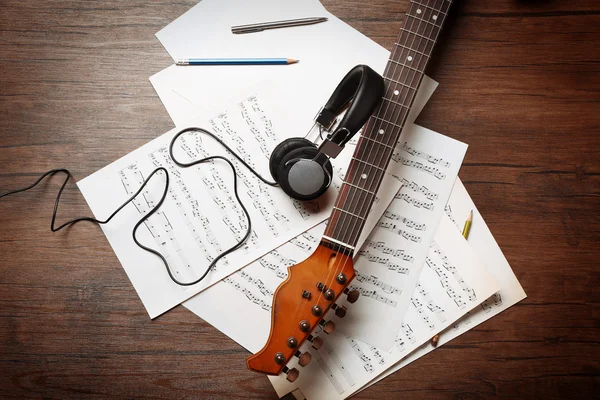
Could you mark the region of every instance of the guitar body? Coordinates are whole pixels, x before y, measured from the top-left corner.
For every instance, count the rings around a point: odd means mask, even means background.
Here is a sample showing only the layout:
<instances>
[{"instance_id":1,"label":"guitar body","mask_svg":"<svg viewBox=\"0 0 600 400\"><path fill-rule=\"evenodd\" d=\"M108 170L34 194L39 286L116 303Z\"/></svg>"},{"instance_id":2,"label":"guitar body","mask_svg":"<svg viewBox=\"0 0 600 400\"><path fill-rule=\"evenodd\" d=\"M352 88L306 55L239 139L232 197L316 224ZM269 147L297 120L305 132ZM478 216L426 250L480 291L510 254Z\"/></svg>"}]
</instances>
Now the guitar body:
<instances>
[{"instance_id":1,"label":"guitar body","mask_svg":"<svg viewBox=\"0 0 600 400\"><path fill-rule=\"evenodd\" d=\"M327 246L322 242L310 257L300 263L288 268L288 277L278 288L274 294L270 335L264 347L256 354L247 358L246 362L249 369L271 375L277 375L282 372L287 362L298 352L300 347L313 330L318 326L327 312L344 291L355 275L351 256L334 250L335 246ZM342 280L340 273L344 276Z\"/></svg>"}]
</instances>

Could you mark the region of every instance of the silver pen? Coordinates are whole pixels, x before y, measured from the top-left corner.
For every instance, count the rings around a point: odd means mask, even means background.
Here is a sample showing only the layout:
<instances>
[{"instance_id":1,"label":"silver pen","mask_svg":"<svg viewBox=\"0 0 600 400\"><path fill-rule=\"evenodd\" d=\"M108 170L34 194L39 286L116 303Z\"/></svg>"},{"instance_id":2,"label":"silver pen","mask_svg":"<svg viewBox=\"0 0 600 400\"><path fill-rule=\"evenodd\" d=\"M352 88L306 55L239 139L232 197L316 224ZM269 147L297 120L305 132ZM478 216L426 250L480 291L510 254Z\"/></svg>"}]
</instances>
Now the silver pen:
<instances>
[{"instance_id":1,"label":"silver pen","mask_svg":"<svg viewBox=\"0 0 600 400\"><path fill-rule=\"evenodd\" d=\"M248 33L259 32L264 30L298 26L317 24L318 23L325 22L329 19L326 17L312 17L310 18L306 18L287 20L268 22L263 23L253 24L234 26L231 29L233 34L243 34Z\"/></svg>"}]
</instances>

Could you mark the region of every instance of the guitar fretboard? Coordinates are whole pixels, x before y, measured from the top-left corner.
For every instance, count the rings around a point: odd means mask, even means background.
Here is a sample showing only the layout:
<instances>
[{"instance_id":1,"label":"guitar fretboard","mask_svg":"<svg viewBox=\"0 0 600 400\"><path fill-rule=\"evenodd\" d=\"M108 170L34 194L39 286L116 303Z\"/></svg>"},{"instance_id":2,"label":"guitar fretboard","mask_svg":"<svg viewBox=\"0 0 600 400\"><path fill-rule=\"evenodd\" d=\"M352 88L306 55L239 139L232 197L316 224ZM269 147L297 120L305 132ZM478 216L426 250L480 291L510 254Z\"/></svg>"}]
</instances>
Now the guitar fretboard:
<instances>
[{"instance_id":1,"label":"guitar fretboard","mask_svg":"<svg viewBox=\"0 0 600 400\"><path fill-rule=\"evenodd\" d=\"M393 48L383 76L386 84L386 92L381 103L364 127L341 188L323 238L335 245L340 245L352 252L359 238L389 163L396 150L396 145L435 45L451 4L452 0L411 0L398 39Z\"/></svg>"}]
</instances>

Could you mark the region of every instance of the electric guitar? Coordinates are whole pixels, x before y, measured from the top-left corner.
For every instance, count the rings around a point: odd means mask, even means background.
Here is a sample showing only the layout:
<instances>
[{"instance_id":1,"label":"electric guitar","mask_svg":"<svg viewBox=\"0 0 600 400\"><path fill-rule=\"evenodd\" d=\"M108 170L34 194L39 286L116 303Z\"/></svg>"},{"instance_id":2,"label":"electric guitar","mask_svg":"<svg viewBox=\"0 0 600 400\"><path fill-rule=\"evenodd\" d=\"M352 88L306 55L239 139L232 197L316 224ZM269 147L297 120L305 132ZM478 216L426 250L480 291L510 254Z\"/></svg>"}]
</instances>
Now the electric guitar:
<instances>
[{"instance_id":1,"label":"electric guitar","mask_svg":"<svg viewBox=\"0 0 600 400\"><path fill-rule=\"evenodd\" d=\"M321 242L313 254L303 262L288 268L288 277L276 290L273 301L270 335L264 347L257 353L247 358L246 362L249 369L272 375L286 373L289 381L293 382L299 375L298 369L286 367L293 356L298 357L298 365L305 366L312 360L310 352L300 353L300 347L307 339L316 350L323 344L323 339L313 332L320 326L319 332L331 333L335 328L334 322L324 320L324 315L332 308L338 318L345 317L346 308L335 303L342 293L348 294L348 303L353 303L360 297L357 290L348 291L348 286L354 277L353 258L359 238L391 158L427 65L451 4L451 0L411 0L398 38L391 53L384 74L386 90L381 102L363 129Z\"/></svg>"}]
</instances>

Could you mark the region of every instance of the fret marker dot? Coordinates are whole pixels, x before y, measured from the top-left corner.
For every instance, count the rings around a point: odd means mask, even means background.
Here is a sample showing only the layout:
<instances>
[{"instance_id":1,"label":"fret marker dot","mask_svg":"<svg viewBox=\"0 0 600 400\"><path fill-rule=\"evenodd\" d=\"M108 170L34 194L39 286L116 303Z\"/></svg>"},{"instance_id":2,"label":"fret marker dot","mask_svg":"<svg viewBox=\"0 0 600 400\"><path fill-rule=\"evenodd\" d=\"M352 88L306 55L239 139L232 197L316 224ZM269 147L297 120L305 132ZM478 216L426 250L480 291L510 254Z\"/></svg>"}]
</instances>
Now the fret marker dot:
<instances>
[{"instance_id":1,"label":"fret marker dot","mask_svg":"<svg viewBox=\"0 0 600 400\"><path fill-rule=\"evenodd\" d=\"M369 176L366 174L362 174L361 177L363 179L365 179Z\"/></svg>"},{"instance_id":2,"label":"fret marker dot","mask_svg":"<svg viewBox=\"0 0 600 400\"><path fill-rule=\"evenodd\" d=\"M377 132L380 134L384 134L385 131L382 129L381 129Z\"/></svg>"},{"instance_id":3,"label":"fret marker dot","mask_svg":"<svg viewBox=\"0 0 600 400\"><path fill-rule=\"evenodd\" d=\"M437 20L438 16L437 15L433 15L432 18L434 21Z\"/></svg>"},{"instance_id":4,"label":"fret marker dot","mask_svg":"<svg viewBox=\"0 0 600 400\"><path fill-rule=\"evenodd\" d=\"M417 14L421 14L422 10L421 12L421 9L417 9L416 13L417 11Z\"/></svg>"},{"instance_id":5,"label":"fret marker dot","mask_svg":"<svg viewBox=\"0 0 600 400\"><path fill-rule=\"evenodd\" d=\"M412 61L413 59L413 57L412 56L408 56L407 59L408 61Z\"/></svg>"},{"instance_id":6,"label":"fret marker dot","mask_svg":"<svg viewBox=\"0 0 600 400\"><path fill-rule=\"evenodd\" d=\"M397 96L398 94L399 96L399 92L400 91L396 90L392 93Z\"/></svg>"}]
</instances>

